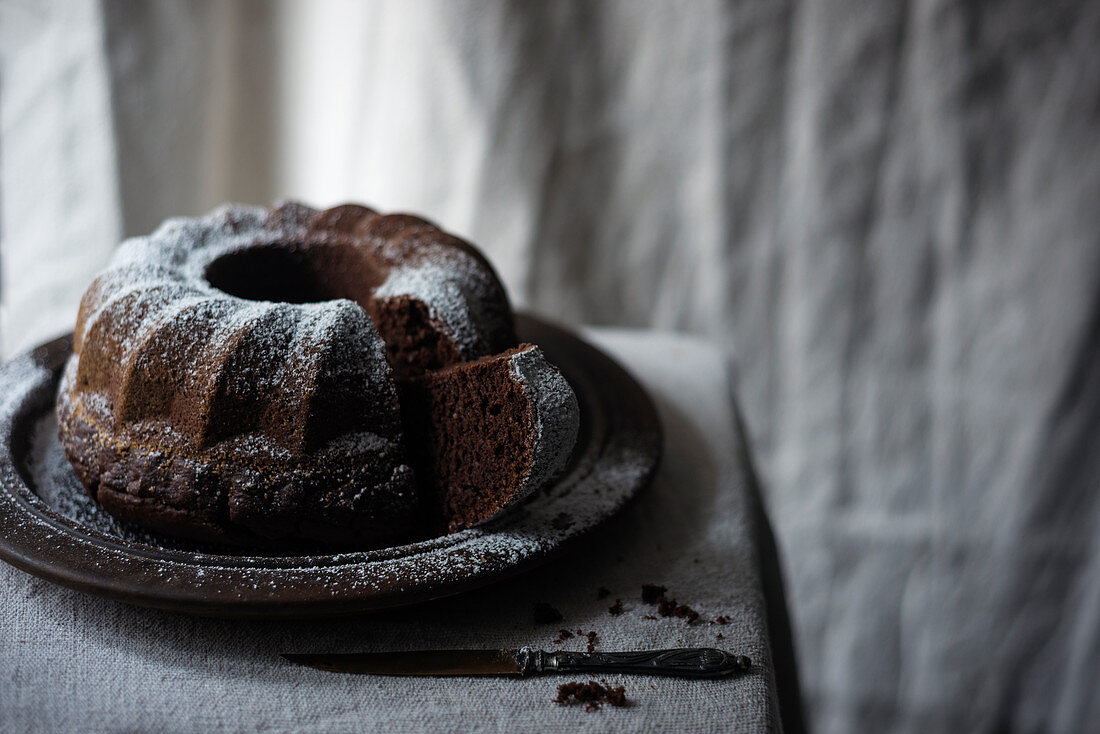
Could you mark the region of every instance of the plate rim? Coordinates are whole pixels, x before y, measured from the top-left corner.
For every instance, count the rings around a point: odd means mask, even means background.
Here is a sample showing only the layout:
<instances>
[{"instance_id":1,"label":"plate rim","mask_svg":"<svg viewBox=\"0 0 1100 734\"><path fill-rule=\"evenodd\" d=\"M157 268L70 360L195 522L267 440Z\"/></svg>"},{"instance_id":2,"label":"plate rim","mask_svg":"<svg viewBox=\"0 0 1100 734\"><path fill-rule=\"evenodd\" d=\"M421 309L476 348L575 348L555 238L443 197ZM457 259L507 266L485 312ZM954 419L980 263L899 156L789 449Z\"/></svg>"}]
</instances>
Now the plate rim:
<instances>
[{"instance_id":1,"label":"plate rim","mask_svg":"<svg viewBox=\"0 0 1100 734\"><path fill-rule=\"evenodd\" d=\"M380 588L325 595L320 585L267 590L238 588L222 594L203 587L140 583L134 574L123 574L85 558L74 564L72 554L100 551L135 566L136 576L164 575L172 565L193 569L238 572L252 571L285 572L344 570L389 563L393 566L424 553L462 552L465 541L493 537L492 528L513 520L512 512L480 529L381 549L287 556L225 555L194 551L164 549L102 533L52 510L27 482L17 460L17 442L24 442L24 455L44 390L54 394L61 364L71 350L71 333L15 355L0 368L0 531L0 560L38 577L77 591L140 606L209 616L260 618L311 618L352 614L410 605L458 594L514 577L559 556L590 537L628 506L651 481L661 461L662 429L652 398L632 375L613 358L568 329L528 313L516 313L517 328L524 340L546 345L546 350L574 385L582 404L588 401L588 443L567 473L541 491L549 494L564 484L576 485L590 477L616 440L635 449L631 456L638 464L624 482L622 500L587 525L504 566L450 578L444 575L406 587L392 581ZM24 384L16 384L11 373L21 361L36 370ZM618 400L591 389L594 381L610 391ZM584 464L596 441L600 445L590 467Z\"/></svg>"}]
</instances>

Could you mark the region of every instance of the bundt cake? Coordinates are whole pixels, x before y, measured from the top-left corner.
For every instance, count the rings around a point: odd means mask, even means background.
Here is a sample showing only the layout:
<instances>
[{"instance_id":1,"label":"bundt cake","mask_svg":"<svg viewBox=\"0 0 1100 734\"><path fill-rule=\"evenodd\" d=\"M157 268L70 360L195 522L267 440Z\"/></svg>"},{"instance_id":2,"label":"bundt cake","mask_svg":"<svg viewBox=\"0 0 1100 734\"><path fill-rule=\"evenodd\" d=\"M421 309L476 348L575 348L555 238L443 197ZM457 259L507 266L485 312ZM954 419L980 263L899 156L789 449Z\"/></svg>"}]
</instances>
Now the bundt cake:
<instances>
[{"instance_id":1,"label":"bundt cake","mask_svg":"<svg viewBox=\"0 0 1100 734\"><path fill-rule=\"evenodd\" d=\"M77 317L72 356L63 373L57 401L60 440L78 476L99 504L115 516L172 536L259 546L302 541L378 546L481 523L524 498L563 467L578 433L578 406L569 384L534 345L518 345L506 293L489 264L472 246L415 216L379 214L363 206L345 205L321 211L294 202L271 208L226 206L203 218L167 220L153 235L127 240L85 293Z\"/></svg>"}]
</instances>

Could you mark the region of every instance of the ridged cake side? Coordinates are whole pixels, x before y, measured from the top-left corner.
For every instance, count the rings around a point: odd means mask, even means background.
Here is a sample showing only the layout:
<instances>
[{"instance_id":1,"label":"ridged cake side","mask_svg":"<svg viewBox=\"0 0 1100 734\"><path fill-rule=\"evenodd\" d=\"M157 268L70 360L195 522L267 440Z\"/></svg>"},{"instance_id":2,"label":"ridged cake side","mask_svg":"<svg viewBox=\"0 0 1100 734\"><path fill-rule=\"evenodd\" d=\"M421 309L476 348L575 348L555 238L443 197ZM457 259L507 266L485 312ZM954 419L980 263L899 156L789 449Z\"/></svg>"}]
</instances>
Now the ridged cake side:
<instances>
[{"instance_id":1,"label":"ridged cake side","mask_svg":"<svg viewBox=\"0 0 1100 734\"><path fill-rule=\"evenodd\" d=\"M75 332L74 355L63 376L58 405L62 443L86 486L108 510L160 530L207 539L249 542L287 537L349 542L381 542L408 534L417 522L417 496L401 445L397 399L380 334L360 307L347 300L297 304L246 301L213 288L196 273L225 252L282 240L286 233L265 229L266 209L225 208L201 220L171 220L151 236L125 242L113 266L95 280L82 301Z\"/></svg>"},{"instance_id":2,"label":"ridged cake side","mask_svg":"<svg viewBox=\"0 0 1100 734\"><path fill-rule=\"evenodd\" d=\"M521 386L531 405L531 429L533 436L530 463L525 473L522 485L514 501L519 501L554 478L565 467L577 438L580 422L580 412L576 395L560 371L549 362L538 347L529 346L518 351L509 358L511 376Z\"/></svg>"}]
</instances>

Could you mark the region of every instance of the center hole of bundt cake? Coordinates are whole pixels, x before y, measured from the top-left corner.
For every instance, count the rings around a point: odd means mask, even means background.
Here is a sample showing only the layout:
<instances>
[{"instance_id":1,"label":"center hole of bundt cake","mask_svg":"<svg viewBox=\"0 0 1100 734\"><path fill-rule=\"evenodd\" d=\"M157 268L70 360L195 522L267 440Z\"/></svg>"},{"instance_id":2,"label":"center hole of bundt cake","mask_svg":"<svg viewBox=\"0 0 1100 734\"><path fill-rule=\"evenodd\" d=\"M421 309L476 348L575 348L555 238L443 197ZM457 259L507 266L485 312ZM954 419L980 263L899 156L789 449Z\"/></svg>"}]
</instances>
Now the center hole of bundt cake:
<instances>
[{"instance_id":1,"label":"center hole of bundt cake","mask_svg":"<svg viewBox=\"0 0 1100 734\"><path fill-rule=\"evenodd\" d=\"M232 296L249 300L300 304L347 298L366 308L372 288L378 284L377 273L352 248L318 245L310 246L287 244L256 247L227 254L210 263L205 272L206 279L214 287Z\"/></svg>"},{"instance_id":2,"label":"center hole of bundt cake","mask_svg":"<svg viewBox=\"0 0 1100 734\"><path fill-rule=\"evenodd\" d=\"M398 378L416 375L462 360L458 348L433 320L425 304L410 296L373 297L374 289L382 282L384 275L363 250L346 244L321 242L302 244L294 243L266 245L233 252L216 259L206 268L205 277L212 286L232 296L250 300L301 304L344 298L357 303L373 321L386 344L387 357Z\"/></svg>"}]
</instances>

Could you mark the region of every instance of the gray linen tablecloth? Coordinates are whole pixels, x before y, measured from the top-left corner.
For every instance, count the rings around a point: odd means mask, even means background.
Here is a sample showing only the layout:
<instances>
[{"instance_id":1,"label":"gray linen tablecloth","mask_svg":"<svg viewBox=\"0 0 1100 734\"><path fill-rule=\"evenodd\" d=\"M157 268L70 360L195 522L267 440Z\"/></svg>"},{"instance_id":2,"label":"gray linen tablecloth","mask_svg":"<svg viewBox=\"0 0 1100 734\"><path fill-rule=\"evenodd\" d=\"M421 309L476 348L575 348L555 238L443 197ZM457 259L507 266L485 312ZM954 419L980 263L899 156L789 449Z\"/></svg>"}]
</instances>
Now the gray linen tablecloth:
<instances>
[{"instance_id":1,"label":"gray linen tablecloth","mask_svg":"<svg viewBox=\"0 0 1100 734\"><path fill-rule=\"evenodd\" d=\"M789 729L798 728L797 689L790 664L789 638L770 533L763 515L732 396L729 366L721 351L693 338L648 332L598 330L588 334L639 377L657 403L665 431L665 457L654 485L598 538L551 565L490 589L415 608L356 618L292 622L248 622L197 618L136 608L66 590L0 563L0 731L220 731L505 730L513 732L563 728L582 730L757 731L779 729L782 711ZM715 645L752 657L752 673L729 680L697 681L607 676L608 683L625 686L631 706L590 712L553 703L557 685L573 678L497 679L407 679L333 674L292 666L278 657L280 651L334 651L538 645L550 649L561 628L597 632L599 650ZM703 619L690 625L677 617L646 619L657 612L639 598L644 583L667 584L670 595L700 611ZM537 601L549 602L564 614L563 623L535 626L532 609ZM582 650L586 640L574 636L559 647ZM614 617L607 608L621 597L625 612ZM711 624L720 614L730 617L729 624ZM611 595L597 598L601 586Z\"/></svg>"}]
</instances>

